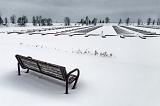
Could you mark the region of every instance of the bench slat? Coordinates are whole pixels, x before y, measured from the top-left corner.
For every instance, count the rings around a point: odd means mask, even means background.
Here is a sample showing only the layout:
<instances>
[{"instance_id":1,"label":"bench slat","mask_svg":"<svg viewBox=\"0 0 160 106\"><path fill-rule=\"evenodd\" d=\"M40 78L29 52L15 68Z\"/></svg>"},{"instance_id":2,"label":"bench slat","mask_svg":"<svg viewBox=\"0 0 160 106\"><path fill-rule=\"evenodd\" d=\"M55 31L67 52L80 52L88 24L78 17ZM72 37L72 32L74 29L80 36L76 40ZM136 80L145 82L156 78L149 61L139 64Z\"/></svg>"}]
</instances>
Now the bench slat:
<instances>
[{"instance_id":1,"label":"bench slat","mask_svg":"<svg viewBox=\"0 0 160 106\"><path fill-rule=\"evenodd\" d=\"M33 70L40 71L37 65L36 61L30 60L29 60L22 58L21 61L23 62L24 66Z\"/></svg>"},{"instance_id":2,"label":"bench slat","mask_svg":"<svg viewBox=\"0 0 160 106\"><path fill-rule=\"evenodd\" d=\"M39 65L42 71L42 72L50 74L55 77L57 77L63 80L65 80L65 76L62 74L66 71L65 70L61 70L61 67L57 67L56 65L56 67L52 65L48 64L44 62L39 62Z\"/></svg>"}]
</instances>

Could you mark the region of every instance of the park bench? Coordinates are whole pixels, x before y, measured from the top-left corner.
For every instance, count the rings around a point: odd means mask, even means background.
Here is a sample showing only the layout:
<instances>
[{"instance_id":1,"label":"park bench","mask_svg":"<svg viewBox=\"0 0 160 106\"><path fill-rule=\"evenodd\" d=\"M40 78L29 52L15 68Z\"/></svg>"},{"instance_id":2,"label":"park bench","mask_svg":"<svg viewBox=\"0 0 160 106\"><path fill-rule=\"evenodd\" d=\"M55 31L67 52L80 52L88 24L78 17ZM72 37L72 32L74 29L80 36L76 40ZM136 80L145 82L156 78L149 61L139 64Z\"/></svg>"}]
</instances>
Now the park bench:
<instances>
[{"instance_id":1,"label":"park bench","mask_svg":"<svg viewBox=\"0 0 160 106\"><path fill-rule=\"evenodd\" d=\"M23 69L27 69L26 73L30 72L28 71L30 70L46 75L65 82L66 86L65 94L68 94L68 85L74 82L74 84L72 88L73 89L75 89L80 73L79 69L77 69L77 68L73 70L68 73L67 72L65 67L53 64L38 60L34 59L30 57L26 57L21 55L15 55L16 58L18 62L18 75L21 75L20 70L20 66ZM77 74L72 74L75 72L77 72Z\"/></svg>"}]
</instances>

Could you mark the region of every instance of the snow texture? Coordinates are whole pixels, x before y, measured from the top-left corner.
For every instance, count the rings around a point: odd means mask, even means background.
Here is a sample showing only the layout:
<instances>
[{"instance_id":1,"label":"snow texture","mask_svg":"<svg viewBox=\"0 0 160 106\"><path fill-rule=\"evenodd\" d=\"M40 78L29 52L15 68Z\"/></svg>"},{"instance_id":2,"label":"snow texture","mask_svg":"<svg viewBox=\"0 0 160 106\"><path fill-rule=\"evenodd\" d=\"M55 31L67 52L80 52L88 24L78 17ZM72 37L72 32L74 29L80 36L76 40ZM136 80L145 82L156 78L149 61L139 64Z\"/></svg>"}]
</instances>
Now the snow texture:
<instances>
[{"instance_id":1,"label":"snow texture","mask_svg":"<svg viewBox=\"0 0 160 106\"><path fill-rule=\"evenodd\" d=\"M66 35L61 35L57 36L51 35L47 35L43 36L39 34L32 35L26 34L7 34L8 31L18 30L37 29L42 29L42 27L8 27L6 28L0 28L0 32L5 32L0 34L0 60L1 58L0 67L0 105L3 106L72 106L159 106L160 104L159 97L160 99L160 64L160 48L159 50L160 39L159 37L153 38L149 38L144 40L137 37L122 39L118 36L110 37L103 38L99 36L93 37L87 37L87 38L82 35L70 37ZM52 78L47 77L43 75L35 73L31 71L27 75L23 69L21 77L17 75L17 61L15 57L16 54L20 54L26 56L30 56L33 58L45 61L51 63L64 66L66 67L68 72L75 68L79 68L81 73L76 89L74 90L69 89L69 94L67 95L64 94L65 88L65 84ZM93 54L86 54L74 53L79 50L83 52L86 50L92 52L96 51L101 52L107 52L108 54L112 53L112 56L96 56ZM115 34L115 32L111 26L106 26L101 28L94 31L101 33L102 28L104 33L109 34Z\"/></svg>"}]
</instances>

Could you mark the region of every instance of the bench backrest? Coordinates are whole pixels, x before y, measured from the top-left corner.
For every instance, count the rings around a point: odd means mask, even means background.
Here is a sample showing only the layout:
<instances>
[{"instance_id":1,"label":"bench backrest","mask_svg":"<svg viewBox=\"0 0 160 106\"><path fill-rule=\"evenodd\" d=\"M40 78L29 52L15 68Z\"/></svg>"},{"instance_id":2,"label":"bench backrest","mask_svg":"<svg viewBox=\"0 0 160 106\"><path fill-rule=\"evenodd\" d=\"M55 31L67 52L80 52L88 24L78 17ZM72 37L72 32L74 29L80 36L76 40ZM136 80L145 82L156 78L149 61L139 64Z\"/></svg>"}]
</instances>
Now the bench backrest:
<instances>
[{"instance_id":1,"label":"bench backrest","mask_svg":"<svg viewBox=\"0 0 160 106\"><path fill-rule=\"evenodd\" d=\"M32 57L27 57L19 55L16 55L16 57L18 61L18 62L21 66L23 69L30 69L34 71L48 75L58 79L63 80L65 81L67 72L66 73L66 69L65 67L53 64L52 64L38 60L30 58Z\"/></svg>"}]
</instances>

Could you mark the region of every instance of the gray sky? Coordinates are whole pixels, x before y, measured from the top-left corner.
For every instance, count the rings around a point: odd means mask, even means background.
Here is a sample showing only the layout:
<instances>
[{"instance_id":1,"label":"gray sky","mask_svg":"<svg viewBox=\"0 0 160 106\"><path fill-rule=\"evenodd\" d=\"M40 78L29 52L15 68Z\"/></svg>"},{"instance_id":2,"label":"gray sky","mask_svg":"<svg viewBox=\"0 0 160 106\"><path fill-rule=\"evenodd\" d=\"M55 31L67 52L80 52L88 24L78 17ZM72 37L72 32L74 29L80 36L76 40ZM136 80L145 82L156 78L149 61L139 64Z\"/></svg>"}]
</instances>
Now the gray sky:
<instances>
[{"instance_id":1,"label":"gray sky","mask_svg":"<svg viewBox=\"0 0 160 106\"><path fill-rule=\"evenodd\" d=\"M135 19L140 18L146 18L150 17L155 18L160 17L160 0L0 0L0 12L3 17L5 16L9 16L13 14L15 14L18 16L23 15L23 14L28 16L29 17L33 16L34 15L41 15L45 17L50 17L54 20L61 21L63 21L64 17L67 16L71 17L72 20L78 20L83 17L88 16L92 18L95 17L103 19L103 18L107 16L113 19L114 20L121 18L123 18L130 17Z\"/></svg>"}]
</instances>

